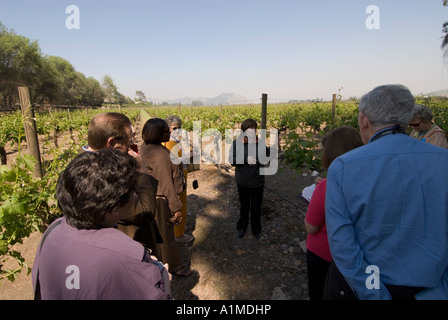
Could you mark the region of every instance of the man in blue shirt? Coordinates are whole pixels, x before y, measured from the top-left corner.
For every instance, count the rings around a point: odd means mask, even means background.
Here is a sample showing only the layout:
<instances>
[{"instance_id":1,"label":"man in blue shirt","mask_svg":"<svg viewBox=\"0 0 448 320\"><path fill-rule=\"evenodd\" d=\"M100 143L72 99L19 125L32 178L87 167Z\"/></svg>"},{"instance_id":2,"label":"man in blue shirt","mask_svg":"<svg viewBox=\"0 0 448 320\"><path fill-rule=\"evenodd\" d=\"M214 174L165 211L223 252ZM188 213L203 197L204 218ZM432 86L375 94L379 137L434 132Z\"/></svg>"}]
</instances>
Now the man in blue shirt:
<instances>
[{"instance_id":1,"label":"man in blue shirt","mask_svg":"<svg viewBox=\"0 0 448 320\"><path fill-rule=\"evenodd\" d=\"M334 261L327 277L325 297L329 299L349 298L366 299L448 299L448 150L413 139L402 133L412 118L415 100L408 89L400 85L388 85L375 88L360 100L358 122L363 140L366 145L345 154L333 161L328 171L326 198L326 222L331 254Z\"/></svg>"}]
</instances>

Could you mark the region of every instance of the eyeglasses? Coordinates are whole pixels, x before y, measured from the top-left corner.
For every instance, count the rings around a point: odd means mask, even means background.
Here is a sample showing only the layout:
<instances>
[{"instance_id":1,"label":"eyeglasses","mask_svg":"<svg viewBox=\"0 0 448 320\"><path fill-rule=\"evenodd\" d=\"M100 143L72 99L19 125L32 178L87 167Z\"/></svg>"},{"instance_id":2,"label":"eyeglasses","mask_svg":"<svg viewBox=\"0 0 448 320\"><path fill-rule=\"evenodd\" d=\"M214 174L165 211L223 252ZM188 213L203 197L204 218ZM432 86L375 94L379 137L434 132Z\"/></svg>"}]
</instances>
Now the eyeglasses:
<instances>
[{"instance_id":1,"label":"eyeglasses","mask_svg":"<svg viewBox=\"0 0 448 320\"><path fill-rule=\"evenodd\" d=\"M171 129L174 131L178 129L179 129L183 128L180 126L178 127L172 127Z\"/></svg>"},{"instance_id":2,"label":"eyeglasses","mask_svg":"<svg viewBox=\"0 0 448 320\"><path fill-rule=\"evenodd\" d=\"M129 145L133 145L135 142L136 132L131 132L130 137L128 141Z\"/></svg>"},{"instance_id":3,"label":"eyeglasses","mask_svg":"<svg viewBox=\"0 0 448 320\"><path fill-rule=\"evenodd\" d=\"M423 121L418 122L420 123L410 123L409 126L412 127L418 127Z\"/></svg>"}]
</instances>

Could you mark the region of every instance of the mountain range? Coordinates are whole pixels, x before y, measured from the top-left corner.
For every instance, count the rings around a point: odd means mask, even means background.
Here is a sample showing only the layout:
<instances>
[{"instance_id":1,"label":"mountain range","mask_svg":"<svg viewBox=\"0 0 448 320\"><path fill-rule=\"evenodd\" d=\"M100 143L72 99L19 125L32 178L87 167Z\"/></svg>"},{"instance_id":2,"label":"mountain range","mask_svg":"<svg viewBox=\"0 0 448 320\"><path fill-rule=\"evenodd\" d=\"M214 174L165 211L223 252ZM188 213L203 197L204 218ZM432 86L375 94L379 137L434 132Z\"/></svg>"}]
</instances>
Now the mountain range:
<instances>
[{"instance_id":1,"label":"mountain range","mask_svg":"<svg viewBox=\"0 0 448 320\"><path fill-rule=\"evenodd\" d=\"M175 104L187 105L191 105L193 101L197 102L201 102L203 106L223 105L246 104L250 104L255 102L239 94L233 93L223 93L213 98L203 97L194 98L192 97L186 97L174 99L164 99L166 100L158 99L154 99L153 102L158 104L162 103ZM441 96L448 97L448 89L422 94L425 96Z\"/></svg>"},{"instance_id":2,"label":"mountain range","mask_svg":"<svg viewBox=\"0 0 448 320\"><path fill-rule=\"evenodd\" d=\"M158 103L166 102L169 104L174 104L191 105L193 101L199 101L205 106L218 105L247 104L252 102L252 101L239 94L233 93L223 93L213 98L203 97L196 98L190 97L185 97L181 98L164 100L157 99L153 102Z\"/></svg>"},{"instance_id":3,"label":"mountain range","mask_svg":"<svg viewBox=\"0 0 448 320\"><path fill-rule=\"evenodd\" d=\"M442 90L431 92L432 93L427 93L426 96L439 96L448 97L448 89L444 89L446 90Z\"/></svg>"}]
</instances>

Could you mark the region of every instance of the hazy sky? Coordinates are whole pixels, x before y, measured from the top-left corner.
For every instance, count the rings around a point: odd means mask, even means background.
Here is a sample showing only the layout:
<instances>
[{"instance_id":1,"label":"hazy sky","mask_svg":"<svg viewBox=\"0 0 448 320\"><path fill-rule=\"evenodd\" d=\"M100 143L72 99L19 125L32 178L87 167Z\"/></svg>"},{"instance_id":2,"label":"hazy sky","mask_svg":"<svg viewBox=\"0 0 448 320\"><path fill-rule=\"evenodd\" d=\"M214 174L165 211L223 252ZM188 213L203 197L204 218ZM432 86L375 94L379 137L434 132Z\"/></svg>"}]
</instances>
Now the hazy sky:
<instances>
[{"instance_id":1,"label":"hazy sky","mask_svg":"<svg viewBox=\"0 0 448 320\"><path fill-rule=\"evenodd\" d=\"M361 96L379 84L400 83L408 86L415 95L448 88L448 63L444 66L440 47L443 23L448 20L448 7L444 7L441 0L247 0L60 0L0 0L0 21L19 34L38 41L44 54L60 56L71 62L76 70L100 80L106 73L112 77L122 93L134 99L136 90L141 90L150 98L167 99L183 97L213 97L225 92L237 93L258 102L262 93L268 93L270 101L315 98L329 99L343 86L342 97ZM65 10L70 4L79 7L79 29L68 29L65 21L74 22ZM379 19L370 20L371 13L365 13L368 5L376 5L379 10ZM379 29L367 29L366 20L379 24Z\"/></svg>"}]
</instances>

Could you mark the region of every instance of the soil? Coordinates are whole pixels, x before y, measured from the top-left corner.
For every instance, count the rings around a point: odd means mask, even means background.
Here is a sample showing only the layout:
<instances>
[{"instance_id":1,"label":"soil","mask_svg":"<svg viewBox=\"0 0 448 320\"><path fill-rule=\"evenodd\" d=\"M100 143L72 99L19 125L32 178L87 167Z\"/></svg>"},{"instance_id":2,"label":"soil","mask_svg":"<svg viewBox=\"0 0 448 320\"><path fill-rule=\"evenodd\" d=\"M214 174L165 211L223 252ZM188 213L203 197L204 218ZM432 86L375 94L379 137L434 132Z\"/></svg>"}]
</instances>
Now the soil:
<instances>
[{"instance_id":1,"label":"soil","mask_svg":"<svg viewBox=\"0 0 448 320\"><path fill-rule=\"evenodd\" d=\"M173 297L178 300L260 300L281 299L304 300L308 299L308 290L306 256L303 248L306 235L303 222L307 206L300 196L302 189L315 182L315 177L311 177L310 173L301 174L280 165L276 175L266 176L261 221L263 229L260 239L256 239L251 233L249 228L244 237L239 239L236 234L236 224L239 217L239 201L233 167L202 164L200 170L188 174L187 203L187 218L186 233L195 236L195 242L178 244L185 262L189 264L194 273L187 278L174 276L172 280ZM33 299L33 294L30 274L23 270L15 281L3 280L0 285L0 300L10 299L12 300ZM32 267L35 253L41 236L37 231L15 248L22 253L28 265ZM200 186L193 190L192 183L195 179Z\"/></svg>"},{"instance_id":2,"label":"soil","mask_svg":"<svg viewBox=\"0 0 448 320\"><path fill-rule=\"evenodd\" d=\"M194 244L180 244L185 259L191 261L191 268L199 273L189 278L173 278L174 296L178 299L225 300L258 299L288 299L301 300L308 299L308 292L306 268L306 255L300 246L306 238L303 221L307 206L300 198L301 190L314 182L314 178L301 176L288 169L283 168L275 176L267 176L264 195L261 221L263 228L261 239L256 239L249 230L242 239L236 237L236 223L239 217L239 201L233 169L219 169L213 166L203 167L198 171L188 175L189 183L196 178L199 183L199 189L188 189L187 225L186 233L195 235Z\"/></svg>"}]
</instances>

